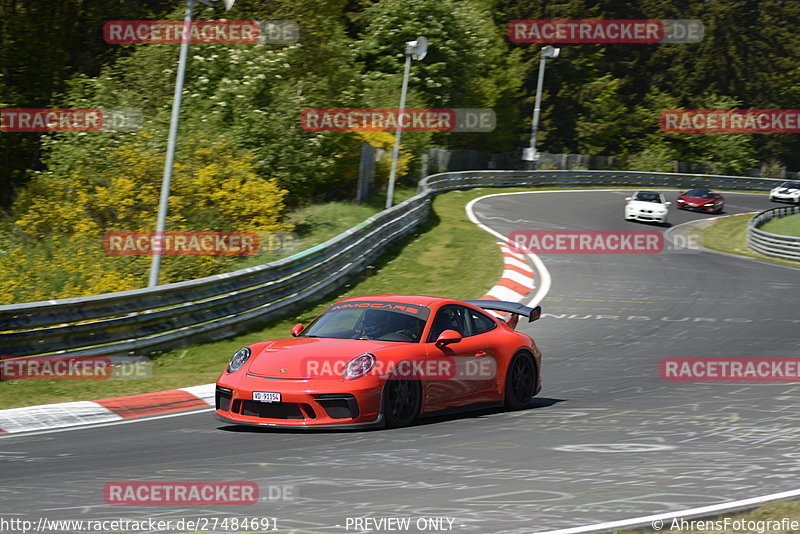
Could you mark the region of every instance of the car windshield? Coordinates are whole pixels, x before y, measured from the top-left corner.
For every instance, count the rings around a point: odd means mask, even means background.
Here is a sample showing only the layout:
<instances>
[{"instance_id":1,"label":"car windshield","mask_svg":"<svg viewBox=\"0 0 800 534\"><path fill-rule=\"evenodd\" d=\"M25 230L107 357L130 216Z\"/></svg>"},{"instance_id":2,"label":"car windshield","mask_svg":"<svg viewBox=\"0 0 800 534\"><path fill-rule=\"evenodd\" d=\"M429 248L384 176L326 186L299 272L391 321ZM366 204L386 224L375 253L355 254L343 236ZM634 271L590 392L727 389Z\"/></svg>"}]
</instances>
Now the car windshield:
<instances>
[{"instance_id":1,"label":"car windshield","mask_svg":"<svg viewBox=\"0 0 800 534\"><path fill-rule=\"evenodd\" d=\"M655 192L638 192L634 195L633 200L637 201L648 202L661 203L660 194Z\"/></svg>"},{"instance_id":2,"label":"car windshield","mask_svg":"<svg viewBox=\"0 0 800 534\"><path fill-rule=\"evenodd\" d=\"M312 337L346 339L361 339L406 342L419 342L430 311L428 307L394 302L360 302L352 301L336 303L312 322L301 335L301 337Z\"/></svg>"},{"instance_id":3,"label":"car windshield","mask_svg":"<svg viewBox=\"0 0 800 534\"><path fill-rule=\"evenodd\" d=\"M784 183L781 187L784 188L789 188L800 189L800 182L793 181L789 181Z\"/></svg>"},{"instance_id":4,"label":"car windshield","mask_svg":"<svg viewBox=\"0 0 800 534\"><path fill-rule=\"evenodd\" d=\"M698 188L697 189L693 189L684 194L691 197L702 198L713 198L712 192L706 189Z\"/></svg>"}]
</instances>

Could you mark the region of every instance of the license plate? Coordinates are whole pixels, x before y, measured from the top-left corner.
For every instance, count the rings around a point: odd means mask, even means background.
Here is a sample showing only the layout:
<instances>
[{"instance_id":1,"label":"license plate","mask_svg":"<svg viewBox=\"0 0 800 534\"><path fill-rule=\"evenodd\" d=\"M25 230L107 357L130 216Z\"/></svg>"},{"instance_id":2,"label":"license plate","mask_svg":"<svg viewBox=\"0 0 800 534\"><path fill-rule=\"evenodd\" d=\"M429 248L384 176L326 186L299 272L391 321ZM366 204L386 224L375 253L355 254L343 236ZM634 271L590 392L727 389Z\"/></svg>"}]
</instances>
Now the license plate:
<instances>
[{"instance_id":1,"label":"license plate","mask_svg":"<svg viewBox=\"0 0 800 534\"><path fill-rule=\"evenodd\" d=\"M276 392L258 392L254 391L252 394L252 398L254 401L269 402L267 403L277 402L281 402L281 394Z\"/></svg>"}]
</instances>

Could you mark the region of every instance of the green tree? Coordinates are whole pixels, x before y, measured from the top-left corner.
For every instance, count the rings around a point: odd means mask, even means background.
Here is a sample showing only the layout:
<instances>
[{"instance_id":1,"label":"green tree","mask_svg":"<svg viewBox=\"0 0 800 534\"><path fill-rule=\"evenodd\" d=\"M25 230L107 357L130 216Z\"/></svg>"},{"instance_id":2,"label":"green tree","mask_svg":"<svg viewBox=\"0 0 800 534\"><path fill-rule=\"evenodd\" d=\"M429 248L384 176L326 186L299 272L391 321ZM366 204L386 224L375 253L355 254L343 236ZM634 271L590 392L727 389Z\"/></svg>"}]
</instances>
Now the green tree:
<instances>
[{"instance_id":1,"label":"green tree","mask_svg":"<svg viewBox=\"0 0 800 534\"><path fill-rule=\"evenodd\" d=\"M621 145L623 152L622 158L625 162L625 168L629 170L670 172L674 172L674 161L680 159L678 136L660 131L659 123L662 110L678 109L677 98L654 87L645 96L641 104L634 107L627 122Z\"/></svg>"},{"instance_id":2,"label":"green tree","mask_svg":"<svg viewBox=\"0 0 800 534\"><path fill-rule=\"evenodd\" d=\"M682 134L678 136L684 144L682 155L685 160L706 163L709 167L709 173L716 174L740 174L758 164L757 154L753 138L757 134L717 133L698 133L694 134ZM731 97L713 94L705 94L700 102L701 109L731 109L736 108L741 104L740 100Z\"/></svg>"},{"instance_id":3,"label":"green tree","mask_svg":"<svg viewBox=\"0 0 800 534\"><path fill-rule=\"evenodd\" d=\"M621 81L608 74L584 86L579 95L581 106L585 111L578 118L575 126L578 144L578 150L582 153L593 155L613 153L619 145L620 136L624 128L624 122L627 110L620 100L619 95Z\"/></svg>"},{"instance_id":4,"label":"green tree","mask_svg":"<svg viewBox=\"0 0 800 534\"><path fill-rule=\"evenodd\" d=\"M144 19L157 18L176 9L174 0L139 0L135 2L111 2L104 0L0 0L0 103L3 107L36 108L50 107L57 104L57 96L65 89L67 81L76 74L96 75L102 66L113 62L115 58L125 54L125 49L104 43L102 36L103 24L109 20ZM31 170L42 170L39 146L41 134L29 133L6 133L0 136L0 207L8 206L13 198L14 190L27 180Z\"/></svg>"},{"instance_id":5,"label":"green tree","mask_svg":"<svg viewBox=\"0 0 800 534\"><path fill-rule=\"evenodd\" d=\"M452 0L381 0L364 10L359 56L364 64L368 87L377 88L379 96L390 95L390 99L377 106L396 107L405 59L404 43L424 34L430 44L427 56L421 61L415 61L410 72L409 89L413 102L435 108L495 108L500 118L508 118L514 100L518 97L522 66L519 52L509 53L504 31L494 24L489 3L471 0L459 2ZM513 123L499 122L499 131L493 134L451 134L436 136L437 143L453 147L473 147L496 150L515 136ZM387 87L395 87L394 91L380 90Z\"/></svg>"}]
</instances>

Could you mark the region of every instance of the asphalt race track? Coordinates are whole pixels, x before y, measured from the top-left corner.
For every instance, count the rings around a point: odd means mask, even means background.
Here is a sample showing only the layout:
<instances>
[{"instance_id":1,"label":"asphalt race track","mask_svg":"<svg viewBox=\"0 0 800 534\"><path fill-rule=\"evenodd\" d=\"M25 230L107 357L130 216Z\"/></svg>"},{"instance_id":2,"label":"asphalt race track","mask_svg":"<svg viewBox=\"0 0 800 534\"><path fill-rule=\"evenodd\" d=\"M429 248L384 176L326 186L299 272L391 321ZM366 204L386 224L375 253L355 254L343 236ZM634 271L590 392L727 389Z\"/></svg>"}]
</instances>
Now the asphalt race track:
<instances>
[{"instance_id":1,"label":"asphalt race track","mask_svg":"<svg viewBox=\"0 0 800 534\"><path fill-rule=\"evenodd\" d=\"M543 352L543 390L530 409L509 413L497 410L430 420L411 428L387 431L309 432L267 431L233 428L213 420L210 412L109 426L0 438L0 516L30 519L111 519L120 518L275 517L280 532L347 533L348 518L411 517L413 534L417 518L450 518L453 527L431 531L466 533L529 533L664 512L796 489L800 484L800 382L672 382L659 378L658 363L666 356L800 356L800 271L716 254L695 252L651 255L542 255L553 281L539 322L520 327L534 336ZM623 221L622 211L628 191L576 191L495 196L476 203L475 214L495 231L566 229L665 231L662 227ZM108 506L101 493L105 482L128 480L250 480L288 493L284 497L240 507ZM773 206L764 195L726 194L726 213L756 211ZM676 211L677 192L670 191L670 223L677 224L711 215Z\"/></svg>"}]
</instances>

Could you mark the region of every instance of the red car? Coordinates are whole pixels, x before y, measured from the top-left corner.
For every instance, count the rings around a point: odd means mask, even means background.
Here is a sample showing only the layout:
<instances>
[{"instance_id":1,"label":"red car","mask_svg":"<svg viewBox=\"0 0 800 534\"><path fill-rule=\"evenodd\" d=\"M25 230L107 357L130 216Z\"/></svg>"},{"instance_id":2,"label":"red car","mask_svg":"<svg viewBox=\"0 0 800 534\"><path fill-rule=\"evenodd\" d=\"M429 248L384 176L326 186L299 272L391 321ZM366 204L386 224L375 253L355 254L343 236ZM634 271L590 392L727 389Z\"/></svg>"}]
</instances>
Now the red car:
<instances>
[{"instance_id":1,"label":"red car","mask_svg":"<svg viewBox=\"0 0 800 534\"><path fill-rule=\"evenodd\" d=\"M542 309L504 301L461 301L427 296L375 295L349 298L334 304L307 326L298 323L291 331L293 338L255 343L236 352L216 383L216 417L228 423L272 427L352 427L384 424L390 428L410 425L417 417L469 408L503 405L510 409L523 409L540 390L541 354L532 338L514 329L520 315L531 321L539 318ZM486 310L510 314L507 322Z\"/></svg>"},{"instance_id":2,"label":"red car","mask_svg":"<svg viewBox=\"0 0 800 534\"><path fill-rule=\"evenodd\" d=\"M719 213L723 211L724 207L724 197L719 193L713 192L704 188L695 188L680 195L677 200L677 205L678 209L687 209L707 212L712 213Z\"/></svg>"}]
</instances>

